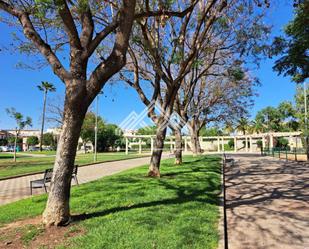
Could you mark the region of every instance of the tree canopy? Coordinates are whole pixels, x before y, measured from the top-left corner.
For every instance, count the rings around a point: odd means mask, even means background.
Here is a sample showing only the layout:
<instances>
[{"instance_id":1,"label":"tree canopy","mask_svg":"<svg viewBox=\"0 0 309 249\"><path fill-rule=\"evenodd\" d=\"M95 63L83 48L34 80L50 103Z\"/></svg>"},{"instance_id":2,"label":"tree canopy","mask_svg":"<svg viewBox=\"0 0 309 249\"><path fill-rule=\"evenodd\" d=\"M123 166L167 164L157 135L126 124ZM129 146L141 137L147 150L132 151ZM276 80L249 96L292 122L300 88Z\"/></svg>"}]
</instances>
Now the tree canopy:
<instances>
[{"instance_id":1,"label":"tree canopy","mask_svg":"<svg viewBox=\"0 0 309 249\"><path fill-rule=\"evenodd\" d=\"M35 145L39 144L39 140L37 136L31 136L27 138L27 145L31 146L35 146Z\"/></svg>"},{"instance_id":2,"label":"tree canopy","mask_svg":"<svg viewBox=\"0 0 309 249\"><path fill-rule=\"evenodd\" d=\"M295 16L293 20L285 27L285 36L275 37L272 48L271 55L282 55L275 63L273 69L279 72L279 74L290 75L294 81L298 83L303 82L309 77L309 13L309 1L305 0L296 7L295 12Z\"/></svg>"}]
</instances>

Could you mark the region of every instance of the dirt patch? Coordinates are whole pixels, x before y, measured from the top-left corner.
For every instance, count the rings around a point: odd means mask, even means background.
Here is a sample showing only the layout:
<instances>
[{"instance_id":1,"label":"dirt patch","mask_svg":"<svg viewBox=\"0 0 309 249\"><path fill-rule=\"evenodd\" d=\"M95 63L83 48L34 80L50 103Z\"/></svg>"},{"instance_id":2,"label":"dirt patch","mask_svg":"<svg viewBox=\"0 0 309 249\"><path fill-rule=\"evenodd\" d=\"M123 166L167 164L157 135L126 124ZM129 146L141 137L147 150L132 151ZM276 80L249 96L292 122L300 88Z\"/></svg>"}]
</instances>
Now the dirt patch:
<instances>
[{"instance_id":1,"label":"dirt patch","mask_svg":"<svg viewBox=\"0 0 309 249\"><path fill-rule=\"evenodd\" d=\"M16 249L21 248L37 249L38 248L51 249L57 246L62 245L66 247L70 245L70 238L80 235L84 233L83 229L79 225L75 224L69 225L65 227L45 227L41 222L41 218L39 215L38 217L17 221L0 228L0 249L4 248L8 249L12 248Z\"/></svg>"}]
</instances>

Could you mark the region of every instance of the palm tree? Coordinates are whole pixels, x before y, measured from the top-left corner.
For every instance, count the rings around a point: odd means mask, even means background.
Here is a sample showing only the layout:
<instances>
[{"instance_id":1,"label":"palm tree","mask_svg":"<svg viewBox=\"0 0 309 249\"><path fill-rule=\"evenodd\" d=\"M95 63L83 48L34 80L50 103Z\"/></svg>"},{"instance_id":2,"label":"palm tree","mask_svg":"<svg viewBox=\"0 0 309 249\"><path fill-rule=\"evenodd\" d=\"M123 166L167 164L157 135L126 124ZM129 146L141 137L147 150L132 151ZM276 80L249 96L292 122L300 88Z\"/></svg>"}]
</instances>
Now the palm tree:
<instances>
[{"instance_id":1,"label":"palm tree","mask_svg":"<svg viewBox=\"0 0 309 249\"><path fill-rule=\"evenodd\" d=\"M45 114L46 106L47 93L50 92L55 92L56 90L56 89L52 83L42 81L41 83L42 84L37 86L39 90L44 92L43 99L43 104L42 119L42 123L40 137L40 151L42 151L43 131L44 131Z\"/></svg>"},{"instance_id":2,"label":"palm tree","mask_svg":"<svg viewBox=\"0 0 309 249\"><path fill-rule=\"evenodd\" d=\"M249 128L250 123L248 119L244 117L240 118L237 122L237 124L236 129L242 132L244 136L246 133L246 132Z\"/></svg>"},{"instance_id":3,"label":"palm tree","mask_svg":"<svg viewBox=\"0 0 309 249\"><path fill-rule=\"evenodd\" d=\"M226 123L224 129L224 133L228 134L229 135L233 133L234 133L235 129L236 128L234 128L232 123Z\"/></svg>"},{"instance_id":4,"label":"palm tree","mask_svg":"<svg viewBox=\"0 0 309 249\"><path fill-rule=\"evenodd\" d=\"M266 129L265 125L261 122L256 120L252 120L250 124L250 132L253 133L262 133L266 131Z\"/></svg>"},{"instance_id":5,"label":"palm tree","mask_svg":"<svg viewBox=\"0 0 309 249\"><path fill-rule=\"evenodd\" d=\"M16 121L15 135L14 144L14 162L16 162L16 153L17 141L20 131L26 127L27 126L32 126L32 120L30 117L26 117L24 120L24 116L21 113L16 111L15 108L7 108L6 111L8 115Z\"/></svg>"}]
</instances>

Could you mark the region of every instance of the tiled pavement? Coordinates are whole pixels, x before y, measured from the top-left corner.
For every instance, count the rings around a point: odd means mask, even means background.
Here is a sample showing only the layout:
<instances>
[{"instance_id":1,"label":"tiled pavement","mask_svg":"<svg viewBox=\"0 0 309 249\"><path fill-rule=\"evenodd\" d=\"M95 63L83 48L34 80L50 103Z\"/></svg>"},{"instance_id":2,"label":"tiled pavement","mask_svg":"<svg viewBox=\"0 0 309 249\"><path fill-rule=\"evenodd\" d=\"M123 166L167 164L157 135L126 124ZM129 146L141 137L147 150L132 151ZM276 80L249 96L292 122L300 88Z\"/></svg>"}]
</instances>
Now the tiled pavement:
<instances>
[{"instance_id":1,"label":"tiled pavement","mask_svg":"<svg viewBox=\"0 0 309 249\"><path fill-rule=\"evenodd\" d=\"M150 158L147 157L132 159L110 162L102 163L78 168L78 180L80 184L98 179L102 177L114 174L122 171L128 169L143 165L149 163ZM0 180L0 205L16 201L20 199L26 198L30 196L30 191L29 184L31 180L41 179L43 175L41 174L34 174L36 175L25 176L7 180ZM35 194L39 194L44 193L44 189L34 189L33 192ZM72 180L72 184L75 184L74 180Z\"/></svg>"},{"instance_id":2,"label":"tiled pavement","mask_svg":"<svg viewBox=\"0 0 309 249\"><path fill-rule=\"evenodd\" d=\"M281 160L269 157L263 157L251 155L233 155L237 163L233 166L227 166L226 180L227 192L227 216L229 249L309 249L309 164Z\"/></svg>"}]
</instances>

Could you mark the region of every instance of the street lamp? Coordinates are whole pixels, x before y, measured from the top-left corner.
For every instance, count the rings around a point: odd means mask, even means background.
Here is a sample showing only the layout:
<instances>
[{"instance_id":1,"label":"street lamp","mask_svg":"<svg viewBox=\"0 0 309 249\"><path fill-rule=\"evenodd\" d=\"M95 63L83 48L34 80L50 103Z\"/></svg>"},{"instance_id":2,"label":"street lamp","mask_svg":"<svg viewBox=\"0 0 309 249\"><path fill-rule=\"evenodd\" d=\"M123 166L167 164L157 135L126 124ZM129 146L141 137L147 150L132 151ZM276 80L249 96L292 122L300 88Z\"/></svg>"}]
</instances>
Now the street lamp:
<instances>
[{"instance_id":1,"label":"street lamp","mask_svg":"<svg viewBox=\"0 0 309 249\"><path fill-rule=\"evenodd\" d=\"M104 92L100 91L96 98L96 109L95 124L95 137L94 152L94 162L98 161L97 160L97 141L98 125L98 111L99 107L98 109L99 103L99 95L103 93Z\"/></svg>"},{"instance_id":2,"label":"street lamp","mask_svg":"<svg viewBox=\"0 0 309 249\"><path fill-rule=\"evenodd\" d=\"M307 157L307 161L309 160L309 156L308 153L309 155L308 136L308 124L307 107L307 85L305 81L304 84L304 104L305 114L304 118L305 132L306 150Z\"/></svg>"}]
</instances>

